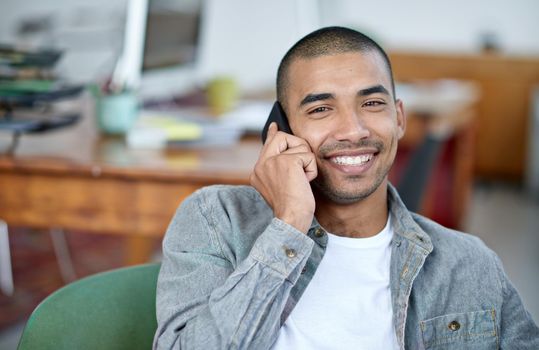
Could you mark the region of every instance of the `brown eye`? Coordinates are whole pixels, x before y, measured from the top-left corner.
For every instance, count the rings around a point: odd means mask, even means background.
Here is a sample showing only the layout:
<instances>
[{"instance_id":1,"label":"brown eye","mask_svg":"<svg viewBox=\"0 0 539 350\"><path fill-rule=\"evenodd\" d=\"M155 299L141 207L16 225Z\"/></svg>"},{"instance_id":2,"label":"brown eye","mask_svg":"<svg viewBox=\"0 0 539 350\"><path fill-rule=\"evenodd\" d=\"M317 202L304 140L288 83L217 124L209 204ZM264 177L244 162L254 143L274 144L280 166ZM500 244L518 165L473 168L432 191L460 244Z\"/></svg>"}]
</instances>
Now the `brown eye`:
<instances>
[{"instance_id":1,"label":"brown eye","mask_svg":"<svg viewBox=\"0 0 539 350\"><path fill-rule=\"evenodd\" d=\"M308 114L320 113L325 112L329 110L329 108L325 107L318 107L308 112Z\"/></svg>"},{"instance_id":2,"label":"brown eye","mask_svg":"<svg viewBox=\"0 0 539 350\"><path fill-rule=\"evenodd\" d=\"M386 104L384 101L378 100L370 100L363 103L362 107L367 109L369 111L376 112L384 110Z\"/></svg>"},{"instance_id":3,"label":"brown eye","mask_svg":"<svg viewBox=\"0 0 539 350\"><path fill-rule=\"evenodd\" d=\"M382 105L385 105L385 103L381 101L366 101L368 102L364 103L364 106L369 107L374 107Z\"/></svg>"}]
</instances>

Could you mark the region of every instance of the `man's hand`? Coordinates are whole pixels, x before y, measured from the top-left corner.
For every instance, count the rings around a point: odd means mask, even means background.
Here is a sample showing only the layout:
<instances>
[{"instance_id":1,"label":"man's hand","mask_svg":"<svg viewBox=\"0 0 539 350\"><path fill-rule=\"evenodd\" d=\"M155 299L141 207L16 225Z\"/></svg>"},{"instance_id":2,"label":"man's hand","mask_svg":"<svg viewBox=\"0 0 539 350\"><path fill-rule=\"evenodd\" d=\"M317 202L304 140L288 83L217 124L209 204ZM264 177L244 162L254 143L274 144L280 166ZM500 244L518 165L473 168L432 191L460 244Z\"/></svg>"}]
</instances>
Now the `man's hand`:
<instances>
[{"instance_id":1,"label":"man's hand","mask_svg":"<svg viewBox=\"0 0 539 350\"><path fill-rule=\"evenodd\" d=\"M278 131L276 123L272 123L269 128L267 138L258 160L250 177L251 184L264 198L272 208L275 216L285 222L293 226L306 234L311 224L315 208L315 200L309 182L318 176L315 156L306 141L293 135Z\"/></svg>"}]
</instances>

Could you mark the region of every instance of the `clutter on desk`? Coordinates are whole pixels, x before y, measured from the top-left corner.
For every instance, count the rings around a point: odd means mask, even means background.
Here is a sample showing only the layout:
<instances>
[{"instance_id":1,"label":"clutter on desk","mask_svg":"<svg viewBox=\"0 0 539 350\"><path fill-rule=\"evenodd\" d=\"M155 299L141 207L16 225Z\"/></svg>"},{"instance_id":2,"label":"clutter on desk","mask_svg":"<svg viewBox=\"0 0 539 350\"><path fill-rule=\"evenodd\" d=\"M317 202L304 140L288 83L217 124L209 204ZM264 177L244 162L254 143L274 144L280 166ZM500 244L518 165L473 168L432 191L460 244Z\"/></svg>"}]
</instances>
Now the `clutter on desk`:
<instances>
[{"instance_id":1,"label":"clutter on desk","mask_svg":"<svg viewBox=\"0 0 539 350\"><path fill-rule=\"evenodd\" d=\"M225 146L233 144L238 141L242 134L242 129L237 125L231 124L220 119L216 119L206 113L204 109L190 108L174 111L155 111L145 110L141 112L138 119L133 127L128 131L126 139L129 147L134 148L142 148L157 149L167 147L172 148L177 147L184 148Z\"/></svg>"},{"instance_id":2,"label":"clutter on desk","mask_svg":"<svg viewBox=\"0 0 539 350\"><path fill-rule=\"evenodd\" d=\"M213 81L213 94L219 91L230 95L226 97L227 102L217 101L218 106L222 103L220 113L216 113L216 109L211 106L209 89L212 83L207 84L206 89L198 89L182 95L172 96L168 99L148 100L143 103L137 120L132 127L126 134L126 140L129 147L153 149L166 148L193 148L226 146L236 143L243 134L255 134L259 136L274 102L263 100L241 100L237 97L238 92L234 86L233 91L229 91L229 84L236 85L223 77ZM215 84L221 86L216 88Z\"/></svg>"},{"instance_id":3,"label":"clutter on desk","mask_svg":"<svg viewBox=\"0 0 539 350\"><path fill-rule=\"evenodd\" d=\"M61 112L55 109L55 104L60 101L77 98L84 89L84 85L76 85L68 84L61 79L53 69L61 56L62 52L58 50L48 49L20 49L13 46L0 44L0 131L12 132L13 140L7 151L13 152L21 134L43 132L72 125L80 119L80 111Z\"/></svg>"},{"instance_id":4,"label":"clutter on desk","mask_svg":"<svg viewBox=\"0 0 539 350\"><path fill-rule=\"evenodd\" d=\"M18 68L20 73L27 71L38 71L40 74L50 72L50 71L58 61L62 54L61 50L51 49L40 49L34 50L17 48L11 45L0 44L0 65L14 68Z\"/></svg>"}]
</instances>

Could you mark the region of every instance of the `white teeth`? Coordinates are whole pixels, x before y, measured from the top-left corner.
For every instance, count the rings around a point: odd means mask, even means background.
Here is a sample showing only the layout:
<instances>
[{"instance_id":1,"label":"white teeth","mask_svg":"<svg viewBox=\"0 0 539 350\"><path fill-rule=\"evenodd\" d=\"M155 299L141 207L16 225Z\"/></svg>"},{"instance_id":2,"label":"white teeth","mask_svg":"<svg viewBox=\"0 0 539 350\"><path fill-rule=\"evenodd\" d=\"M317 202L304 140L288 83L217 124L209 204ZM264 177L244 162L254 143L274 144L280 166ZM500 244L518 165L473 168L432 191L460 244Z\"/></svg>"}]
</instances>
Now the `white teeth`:
<instances>
[{"instance_id":1,"label":"white teeth","mask_svg":"<svg viewBox=\"0 0 539 350\"><path fill-rule=\"evenodd\" d=\"M356 166L361 165L371 160L373 155L371 154L366 154L368 155L352 156L354 157L348 156L342 156L334 157L331 159L334 163L342 165L349 165Z\"/></svg>"}]
</instances>

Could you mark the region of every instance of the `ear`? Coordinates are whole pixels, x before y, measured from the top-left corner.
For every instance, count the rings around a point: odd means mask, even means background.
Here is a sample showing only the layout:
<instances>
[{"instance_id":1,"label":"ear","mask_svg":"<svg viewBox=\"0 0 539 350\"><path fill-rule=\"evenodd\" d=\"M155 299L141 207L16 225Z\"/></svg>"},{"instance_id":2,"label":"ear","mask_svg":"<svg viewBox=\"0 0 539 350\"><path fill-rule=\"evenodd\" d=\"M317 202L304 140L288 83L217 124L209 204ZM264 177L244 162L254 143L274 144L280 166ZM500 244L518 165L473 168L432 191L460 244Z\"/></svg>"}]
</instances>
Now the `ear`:
<instances>
[{"instance_id":1,"label":"ear","mask_svg":"<svg viewBox=\"0 0 539 350\"><path fill-rule=\"evenodd\" d=\"M395 105L397 114L398 140L402 138L405 132L406 128L406 117L402 100L398 99L395 101Z\"/></svg>"}]
</instances>

